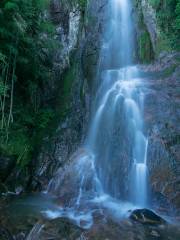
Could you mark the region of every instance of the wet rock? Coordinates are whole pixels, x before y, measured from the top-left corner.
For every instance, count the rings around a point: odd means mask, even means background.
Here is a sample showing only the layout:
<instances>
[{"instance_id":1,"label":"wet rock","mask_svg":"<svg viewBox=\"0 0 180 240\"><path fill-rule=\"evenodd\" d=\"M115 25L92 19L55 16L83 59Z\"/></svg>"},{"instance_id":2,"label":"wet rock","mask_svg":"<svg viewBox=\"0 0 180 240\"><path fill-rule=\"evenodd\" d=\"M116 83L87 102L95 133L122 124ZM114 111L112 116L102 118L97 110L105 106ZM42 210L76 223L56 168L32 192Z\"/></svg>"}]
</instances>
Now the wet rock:
<instances>
[{"instance_id":1,"label":"wet rock","mask_svg":"<svg viewBox=\"0 0 180 240\"><path fill-rule=\"evenodd\" d=\"M61 204L66 205L68 206L72 199L76 200L77 199L79 194L79 190L81 186L82 177L81 173L86 172L84 176L84 183L83 188L85 188L87 194L91 192L93 188L93 179L94 170L92 167L92 160L93 156L85 149L81 148L76 151L71 157L69 161L69 164L66 164L65 167L59 169L55 176L52 178L50 183L48 187L48 192L49 192L55 195L60 199L61 199ZM82 162L83 160L84 164L82 166Z\"/></svg>"},{"instance_id":2,"label":"wet rock","mask_svg":"<svg viewBox=\"0 0 180 240\"><path fill-rule=\"evenodd\" d=\"M0 227L0 239L3 240L16 240L14 238L9 231L9 230L1 226Z\"/></svg>"},{"instance_id":3,"label":"wet rock","mask_svg":"<svg viewBox=\"0 0 180 240\"><path fill-rule=\"evenodd\" d=\"M2 180L3 181L10 173L12 169L15 165L15 159L11 157L6 157L0 156L0 180Z\"/></svg>"},{"instance_id":4,"label":"wet rock","mask_svg":"<svg viewBox=\"0 0 180 240\"><path fill-rule=\"evenodd\" d=\"M20 233L17 235L16 234L15 240L25 240L26 238L26 237L25 233L22 232Z\"/></svg>"},{"instance_id":5,"label":"wet rock","mask_svg":"<svg viewBox=\"0 0 180 240\"><path fill-rule=\"evenodd\" d=\"M158 238L160 237L160 235L157 231L153 230L151 232L151 236Z\"/></svg>"},{"instance_id":6,"label":"wet rock","mask_svg":"<svg viewBox=\"0 0 180 240\"><path fill-rule=\"evenodd\" d=\"M168 200L162 193L158 192L154 192L152 196L152 201L153 207L156 211L157 213L164 215L168 215L173 211L173 207L171 203Z\"/></svg>"},{"instance_id":7,"label":"wet rock","mask_svg":"<svg viewBox=\"0 0 180 240\"><path fill-rule=\"evenodd\" d=\"M107 2L106 0L92 0L87 4L87 8L85 12L80 11L78 7L74 2L52 0L51 3L51 17L57 30L55 38L60 41L61 47L56 52L53 61L55 79L50 80L50 86L45 88L49 90L48 96L42 95L47 99L54 96L53 89L58 89L57 85L61 83L61 87L68 85L70 81L68 79L68 83L64 82L67 76L69 78L73 76L71 89L68 90L68 103L64 103L64 98L62 104L68 105L62 114L62 119L60 120L55 133L51 135L51 138L45 139L42 145L39 156L34 159L34 168L33 179L30 187L34 190L44 190L50 180L58 170L60 168L69 163L70 157L81 145L87 132L90 108L90 88L94 85L92 80L97 73L98 58L100 49L100 40L102 32L102 23L105 17L104 13Z\"/></svg>"},{"instance_id":8,"label":"wet rock","mask_svg":"<svg viewBox=\"0 0 180 240\"><path fill-rule=\"evenodd\" d=\"M134 232L132 230L134 229L130 227L123 223L120 223L116 222L109 218L107 218L106 221L96 222L91 229L86 232L84 234L87 239L92 240L106 240L104 239L111 240L115 240L119 239L128 240L134 240L135 238ZM140 238L138 239L143 239L141 238ZM136 236L137 238L137 235Z\"/></svg>"},{"instance_id":9,"label":"wet rock","mask_svg":"<svg viewBox=\"0 0 180 240\"><path fill-rule=\"evenodd\" d=\"M147 161L149 173L149 179L150 181L154 206L158 206L162 209L166 209L166 213L170 210L171 213L173 204L175 208L180 209L180 203L178 194L180 187L179 175L180 169L179 158L180 154L179 141L179 119L180 113L179 111L180 101L177 90L180 86L179 75L180 77L179 59L179 53L172 53L168 54L162 54L158 61L155 64L143 65L141 69L148 74L148 78L147 82L148 86L148 90L145 94L144 109L144 118L146 129L148 129L148 146Z\"/></svg>"},{"instance_id":10,"label":"wet rock","mask_svg":"<svg viewBox=\"0 0 180 240\"><path fill-rule=\"evenodd\" d=\"M16 167L12 168L9 174L6 178L1 184L0 182L0 190L3 196L4 195L18 195L22 194L27 186L28 183L31 177L28 171L27 172L23 172L22 169L18 168L18 166L14 166Z\"/></svg>"},{"instance_id":11,"label":"wet rock","mask_svg":"<svg viewBox=\"0 0 180 240\"><path fill-rule=\"evenodd\" d=\"M88 106L89 102L86 102L86 96L89 88L85 88L86 82L84 79L81 67L81 55L82 47L81 45L84 40L83 30L81 28L81 13L78 6L76 4L66 1L62 1L51 0L51 17L55 25L56 30L55 37L61 45L54 54L53 61L53 69L54 75L49 87L45 86L50 90L47 94L43 93L44 98L48 99L55 95L59 98L59 89L64 88L65 84L69 86L66 96L67 100L62 102L60 108L62 110L59 122L57 128L49 138L45 138L41 147L39 156L33 160L34 169L33 178L30 184L30 188L34 190L44 190L52 177L62 165L67 162L70 156L78 147L80 145L87 119ZM85 95L81 89L86 89ZM70 80L73 85L70 86Z\"/></svg>"},{"instance_id":12,"label":"wet rock","mask_svg":"<svg viewBox=\"0 0 180 240\"><path fill-rule=\"evenodd\" d=\"M130 218L131 219L135 221L139 222L143 224L149 224L156 225L165 223L165 220L156 214L152 211L148 209L137 209L135 210L131 213Z\"/></svg>"},{"instance_id":13,"label":"wet rock","mask_svg":"<svg viewBox=\"0 0 180 240\"><path fill-rule=\"evenodd\" d=\"M28 235L26 239L27 240L38 240L40 236L42 230L44 226L41 222L37 222L39 223L36 223Z\"/></svg>"},{"instance_id":14,"label":"wet rock","mask_svg":"<svg viewBox=\"0 0 180 240\"><path fill-rule=\"evenodd\" d=\"M19 195L24 192L22 191L24 190L22 186L18 186L15 190L16 195Z\"/></svg>"},{"instance_id":15,"label":"wet rock","mask_svg":"<svg viewBox=\"0 0 180 240\"><path fill-rule=\"evenodd\" d=\"M151 38L151 40L153 47L154 52L156 51L156 47L157 41L158 30L156 18L155 12L152 7L149 3L149 1L147 0L141 0L142 12L143 12L144 20L144 21L146 25Z\"/></svg>"},{"instance_id":16,"label":"wet rock","mask_svg":"<svg viewBox=\"0 0 180 240\"><path fill-rule=\"evenodd\" d=\"M62 219L57 219L50 221L45 222L41 225L36 224L28 236L27 240L35 240L54 239L64 239L73 240L78 239L81 235L83 231L83 230L66 219L60 218Z\"/></svg>"}]
</instances>

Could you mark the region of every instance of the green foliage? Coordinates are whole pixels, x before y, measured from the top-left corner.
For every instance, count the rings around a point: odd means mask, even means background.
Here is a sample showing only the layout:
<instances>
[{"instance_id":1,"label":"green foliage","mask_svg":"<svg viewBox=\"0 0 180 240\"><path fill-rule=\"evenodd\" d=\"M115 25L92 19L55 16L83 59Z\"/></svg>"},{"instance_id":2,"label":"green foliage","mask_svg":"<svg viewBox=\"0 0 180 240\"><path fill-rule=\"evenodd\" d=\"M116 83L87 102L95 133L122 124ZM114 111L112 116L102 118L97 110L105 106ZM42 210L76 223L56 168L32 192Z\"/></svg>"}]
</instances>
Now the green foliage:
<instances>
[{"instance_id":1,"label":"green foliage","mask_svg":"<svg viewBox=\"0 0 180 240\"><path fill-rule=\"evenodd\" d=\"M47 102L44 95L44 89L47 89L53 76L52 58L56 49L61 47L54 37L55 29L51 22L47 20L46 11L50 0L4 0L0 2L0 154L4 154L12 156L16 159L17 165L21 168L26 169L32 157L32 155L39 146L44 136L45 132L48 133L54 123L65 116L70 108L69 103L69 98L74 78L77 74L76 69L76 64L71 63L70 69L65 72L63 78L60 82L57 90L58 94L58 103L54 96ZM69 1L63 0L67 4L78 4L83 12L86 6L86 0L77 0Z\"/></svg>"},{"instance_id":2,"label":"green foliage","mask_svg":"<svg viewBox=\"0 0 180 240\"><path fill-rule=\"evenodd\" d=\"M151 42L149 34L147 31L143 31L145 32L142 32L139 38L139 57L141 62L150 62L150 61L153 57L152 45Z\"/></svg>"},{"instance_id":3,"label":"green foliage","mask_svg":"<svg viewBox=\"0 0 180 240\"><path fill-rule=\"evenodd\" d=\"M139 15L138 20L138 27L140 30L138 36L138 50L137 54L138 60L142 63L147 63L154 59L154 53L150 37L149 33L145 24L144 17L142 10L140 6L140 4L137 0L136 5L137 3L137 9L141 9L140 10L138 14ZM136 56L136 53L133 54Z\"/></svg>"},{"instance_id":4,"label":"green foliage","mask_svg":"<svg viewBox=\"0 0 180 240\"><path fill-rule=\"evenodd\" d=\"M31 158L32 150L34 148L36 135L41 134L41 132L47 128L49 123L53 117L53 111L43 105L41 94L43 90L43 86L51 79L52 65L52 53L58 45L53 36L55 29L51 23L45 16L45 11L49 3L49 0L4 0L0 2L0 151L6 154L13 155L17 158L17 162L20 167L26 166Z\"/></svg>"},{"instance_id":5,"label":"green foliage","mask_svg":"<svg viewBox=\"0 0 180 240\"><path fill-rule=\"evenodd\" d=\"M26 132L22 129L20 129L14 133L17 133L15 134L11 133L12 135L8 142L8 143L1 142L0 145L1 152L8 155L16 157L17 165L21 167L24 167L29 163L31 155L32 147L32 145L28 137Z\"/></svg>"},{"instance_id":6,"label":"green foliage","mask_svg":"<svg viewBox=\"0 0 180 240\"><path fill-rule=\"evenodd\" d=\"M175 23L175 28L178 30L180 30L180 1L179 1L176 6L175 12L176 16Z\"/></svg>"},{"instance_id":7,"label":"green foliage","mask_svg":"<svg viewBox=\"0 0 180 240\"><path fill-rule=\"evenodd\" d=\"M42 22L40 25L40 27L41 31L45 32L49 34L54 34L55 32L54 26L50 23L48 22Z\"/></svg>"},{"instance_id":8,"label":"green foliage","mask_svg":"<svg viewBox=\"0 0 180 240\"><path fill-rule=\"evenodd\" d=\"M54 115L54 111L53 113L52 109L42 109L42 111L38 114L36 122L37 123L37 127L41 129L44 129L48 127L49 122L53 119Z\"/></svg>"},{"instance_id":9,"label":"green foliage","mask_svg":"<svg viewBox=\"0 0 180 240\"><path fill-rule=\"evenodd\" d=\"M171 38L168 37L166 33L161 31L159 34L158 39L157 45L156 48L156 54L158 55L160 52L165 51L169 52L170 51L173 49L173 36L171 36ZM172 47L171 45L172 43Z\"/></svg>"},{"instance_id":10,"label":"green foliage","mask_svg":"<svg viewBox=\"0 0 180 240\"><path fill-rule=\"evenodd\" d=\"M17 4L14 2L9 1L7 2L6 2L4 6L4 10L11 11L17 11L19 9Z\"/></svg>"},{"instance_id":11,"label":"green foliage","mask_svg":"<svg viewBox=\"0 0 180 240\"><path fill-rule=\"evenodd\" d=\"M79 5L82 11L83 10L85 9L87 4L87 0L73 0L72 2Z\"/></svg>"},{"instance_id":12,"label":"green foliage","mask_svg":"<svg viewBox=\"0 0 180 240\"><path fill-rule=\"evenodd\" d=\"M153 8L158 8L160 4L161 0L150 0L150 3Z\"/></svg>"},{"instance_id":13,"label":"green foliage","mask_svg":"<svg viewBox=\"0 0 180 240\"><path fill-rule=\"evenodd\" d=\"M180 32L180 0L149 0L151 6L155 9L156 13L157 21L160 28L160 32L158 42L158 47L157 51L159 52L163 50L168 50L166 51L173 50L179 50L180 48L179 44Z\"/></svg>"},{"instance_id":14,"label":"green foliage","mask_svg":"<svg viewBox=\"0 0 180 240\"><path fill-rule=\"evenodd\" d=\"M8 89L8 86L5 85L1 78L0 79L0 96L4 96L4 93L6 97Z\"/></svg>"},{"instance_id":15,"label":"green foliage","mask_svg":"<svg viewBox=\"0 0 180 240\"><path fill-rule=\"evenodd\" d=\"M62 77L63 78L62 81L61 91L62 93L61 98L59 100L60 109L59 110L60 117L63 119L64 117L70 109L69 103L69 99L71 94L71 92L73 81L77 76L77 72L76 70L77 64L73 62L72 64L71 62L70 68L66 70Z\"/></svg>"},{"instance_id":16,"label":"green foliage","mask_svg":"<svg viewBox=\"0 0 180 240\"><path fill-rule=\"evenodd\" d=\"M78 0L79 5L83 8L85 8L86 4L87 4L87 0Z\"/></svg>"},{"instance_id":17,"label":"green foliage","mask_svg":"<svg viewBox=\"0 0 180 240\"><path fill-rule=\"evenodd\" d=\"M6 56L0 52L0 64L3 64L1 63L5 64L6 62Z\"/></svg>"},{"instance_id":18,"label":"green foliage","mask_svg":"<svg viewBox=\"0 0 180 240\"><path fill-rule=\"evenodd\" d=\"M173 74L173 73L177 67L177 64L173 64L173 65L166 69L162 72L161 77L165 78L168 77Z\"/></svg>"}]
</instances>

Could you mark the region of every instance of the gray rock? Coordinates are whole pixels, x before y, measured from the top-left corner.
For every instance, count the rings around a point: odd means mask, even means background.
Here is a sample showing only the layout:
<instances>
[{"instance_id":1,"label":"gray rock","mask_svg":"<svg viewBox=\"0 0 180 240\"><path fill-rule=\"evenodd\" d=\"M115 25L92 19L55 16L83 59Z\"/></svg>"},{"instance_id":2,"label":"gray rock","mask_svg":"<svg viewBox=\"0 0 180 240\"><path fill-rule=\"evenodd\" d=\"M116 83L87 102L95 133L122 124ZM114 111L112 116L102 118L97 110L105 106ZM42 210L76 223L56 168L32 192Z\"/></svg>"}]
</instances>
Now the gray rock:
<instances>
[{"instance_id":1,"label":"gray rock","mask_svg":"<svg viewBox=\"0 0 180 240\"><path fill-rule=\"evenodd\" d=\"M160 235L157 231L153 230L151 232L151 236L158 238L160 237Z\"/></svg>"}]
</instances>

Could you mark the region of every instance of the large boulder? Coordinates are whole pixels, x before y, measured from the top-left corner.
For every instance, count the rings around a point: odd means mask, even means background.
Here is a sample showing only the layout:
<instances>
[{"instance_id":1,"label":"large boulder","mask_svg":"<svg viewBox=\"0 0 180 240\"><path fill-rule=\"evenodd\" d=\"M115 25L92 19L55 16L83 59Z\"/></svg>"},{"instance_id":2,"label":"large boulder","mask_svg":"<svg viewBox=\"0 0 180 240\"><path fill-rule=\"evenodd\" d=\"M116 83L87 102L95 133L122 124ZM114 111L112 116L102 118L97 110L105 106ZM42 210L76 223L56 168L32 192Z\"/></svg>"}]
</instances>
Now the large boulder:
<instances>
[{"instance_id":1,"label":"large boulder","mask_svg":"<svg viewBox=\"0 0 180 240\"><path fill-rule=\"evenodd\" d=\"M135 221L139 222L143 224L150 224L157 225L165 223L165 220L152 211L148 209L137 209L133 211L132 212L130 216L130 220L131 219Z\"/></svg>"}]
</instances>

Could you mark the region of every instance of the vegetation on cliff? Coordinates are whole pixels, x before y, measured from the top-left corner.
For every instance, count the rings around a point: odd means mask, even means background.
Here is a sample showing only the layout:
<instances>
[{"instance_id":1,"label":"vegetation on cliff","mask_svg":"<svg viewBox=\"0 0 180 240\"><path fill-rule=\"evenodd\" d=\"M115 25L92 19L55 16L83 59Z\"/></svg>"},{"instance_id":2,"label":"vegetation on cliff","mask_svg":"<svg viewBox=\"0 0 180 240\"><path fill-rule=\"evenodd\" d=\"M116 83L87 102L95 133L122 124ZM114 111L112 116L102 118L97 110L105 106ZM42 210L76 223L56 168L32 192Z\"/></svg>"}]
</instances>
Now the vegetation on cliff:
<instances>
[{"instance_id":1,"label":"vegetation on cliff","mask_svg":"<svg viewBox=\"0 0 180 240\"><path fill-rule=\"evenodd\" d=\"M51 58L53 50L57 44L52 37L54 32L53 26L48 20L45 14L45 10L49 1L39 0L5 0L0 2L0 126L1 130L0 147L1 153L13 155L17 158L17 163L24 166L30 158L33 147L35 135L43 129L46 128L49 121L52 117L52 110L45 106L42 96L44 87L51 76L52 63Z\"/></svg>"},{"instance_id":2,"label":"vegetation on cliff","mask_svg":"<svg viewBox=\"0 0 180 240\"><path fill-rule=\"evenodd\" d=\"M62 44L58 36L57 29L58 27L53 21L50 10L50 4L57 4L52 0L4 0L0 2L0 162L5 164L1 164L0 173L4 172L0 177L0 186L2 181L5 181L9 174L12 174L13 168L18 169L26 175L28 175L31 167L31 161L34 155L39 148L44 137L53 132L61 120L67 115L71 90L74 77L74 63L69 55L69 70L66 65L63 74L57 74L54 66L55 62L55 56L58 50L63 48ZM77 0L69 1L59 0L63 17L64 5L68 14L76 5L83 14L86 6L87 0ZM65 21L68 29L68 17ZM56 79L58 78L58 85Z\"/></svg>"},{"instance_id":3,"label":"vegetation on cliff","mask_svg":"<svg viewBox=\"0 0 180 240\"><path fill-rule=\"evenodd\" d=\"M52 72L53 62L53 54L56 48L60 48L60 43L56 41L54 36L55 32L55 28L49 19L47 11L50 1L46 0L4 0L0 2L0 149L1 155L6 155L15 156L18 164L22 166L26 165L31 158L31 154L41 138L44 132L54 115L53 105L45 100L44 91L47 91L48 85L53 76ZM86 1L82 0L74 1L80 5L81 9L85 8Z\"/></svg>"},{"instance_id":4,"label":"vegetation on cliff","mask_svg":"<svg viewBox=\"0 0 180 240\"><path fill-rule=\"evenodd\" d=\"M180 1L178 0L149 0L150 5L152 6L155 11L156 15L157 23L159 27L160 32L159 35L159 42L157 51L167 50L165 51L174 50L179 51L180 49L179 39L180 37Z\"/></svg>"},{"instance_id":5,"label":"vegetation on cliff","mask_svg":"<svg viewBox=\"0 0 180 240\"><path fill-rule=\"evenodd\" d=\"M134 3L135 7L135 11L138 16L137 19L137 25L138 29L137 34L138 58L141 63L146 63L151 61L155 58L157 59L162 52L166 52L179 51L180 49L179 39L180 37L180 0L135 0Z\"/></svg>"}]
</instances>

